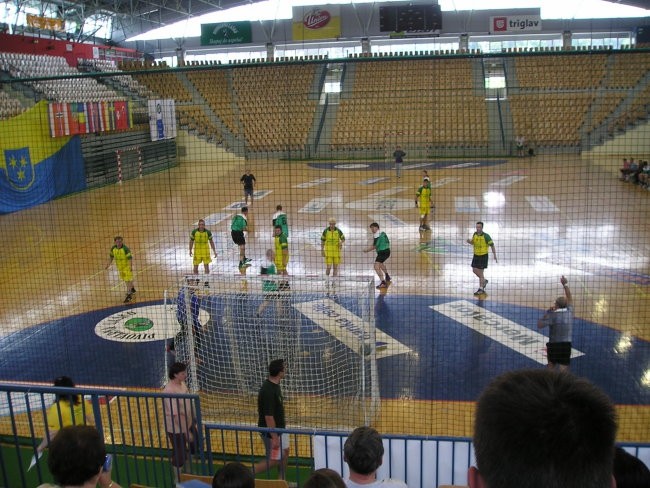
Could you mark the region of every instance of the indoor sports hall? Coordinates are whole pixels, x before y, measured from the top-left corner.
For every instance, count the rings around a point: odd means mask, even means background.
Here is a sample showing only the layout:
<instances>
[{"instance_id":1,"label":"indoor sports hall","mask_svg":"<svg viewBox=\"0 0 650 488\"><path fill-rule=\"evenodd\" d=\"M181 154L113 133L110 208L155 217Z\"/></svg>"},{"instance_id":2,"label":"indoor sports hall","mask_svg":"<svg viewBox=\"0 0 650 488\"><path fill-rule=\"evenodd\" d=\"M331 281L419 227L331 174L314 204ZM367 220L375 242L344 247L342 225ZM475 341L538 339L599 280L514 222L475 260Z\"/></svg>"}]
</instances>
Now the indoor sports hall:
<instances>
[{"instance_id":1,"label":"indoor sports hall","mask_svg":"<svg viewBox=\"0 0 650 488\"><path fill-rule=\"evenodd\" d=\"M508 370L547 367L548 329L538 329L538 321L568 288L574 307L570 370L600 386L615 403L619 419L618 441L650 460L650 176L643 163L649 158L650 51L642 46L481 50L473 48L357 52L335 59L320 54L229 62L187 62L177 66L134 58L78 60L73 67L65 57L19 52L20 44L13 52L0 52L3 103L16 109L0 119L0 220L2 231L0 278L0 383L20 388L0 390L0 443L17 444L31 457L31 438L42 438L44 397L32 404L25 389L51 387L54 377L71 376L78 386L103 391L99 418L123 418L136 407L111 401L107 390L146 395L160 393L170 364L177 360L190 364L189 384L206 422L245 427L257 425L255 398L270 359L286 359L285 399L290 429L344 433L367 423L385 435L471 439L475 401L491 379ZM472 272L473 238L479 221L491 244L482 281ZM202 219L215 246L192 274L199 248L190 237ZM340 231L335 272L326 274L324 240L329 223ZM390 256L384 263L391 279L376 274L374 239L383 231L390 244ZM131 279L125 280L111 253L118 235L130 253ZM198 302L197 327L181 327L177 319L177 302ZM236 215L246 215L245 252L232 239L231 226ZM285 257L287 275L265 276L268 249L275 251L277 266ZM37 471L5 474L9 486L29 486ZM134 432L133 442L143 449L165 448L163 440L149 447L144 440L159 436ZM286 214L285 248L274 237L279 212ZM231 440L213 438L213 448L235 456ZM134 425L147 425L160 414L141 410ZM124 432L111 438L115 445L130 444ZM255 186L247 193L243 183L252 173ZM311 458L304 443L295 457ZM263 455L259 441L250 456ZM150 486L169 486L165 478Z\"/></svg>"}]
</instances>

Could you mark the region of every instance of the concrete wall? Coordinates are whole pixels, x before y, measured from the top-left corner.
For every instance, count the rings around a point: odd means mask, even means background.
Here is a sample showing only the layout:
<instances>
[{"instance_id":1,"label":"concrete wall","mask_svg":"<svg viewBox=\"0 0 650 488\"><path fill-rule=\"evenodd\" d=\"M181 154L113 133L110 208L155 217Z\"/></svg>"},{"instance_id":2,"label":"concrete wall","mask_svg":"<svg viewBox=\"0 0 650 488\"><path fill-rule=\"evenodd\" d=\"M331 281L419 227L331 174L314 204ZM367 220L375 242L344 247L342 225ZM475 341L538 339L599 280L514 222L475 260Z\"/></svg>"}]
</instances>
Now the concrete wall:
<instances>
[{"instance_id":1,"label":"concrete wall","mask_svg":"<svg viewBox=\"0 0 650 488\"><path fill-rule=\"evenodd\" d=\"M180 163L203 162L213 162L221 164L226 164L230 163L243 165L245 160L230 153L212 143L209 143L188 132L183 130L178 130L177 137L178 159Z\"/></svg>"}]
</instances>

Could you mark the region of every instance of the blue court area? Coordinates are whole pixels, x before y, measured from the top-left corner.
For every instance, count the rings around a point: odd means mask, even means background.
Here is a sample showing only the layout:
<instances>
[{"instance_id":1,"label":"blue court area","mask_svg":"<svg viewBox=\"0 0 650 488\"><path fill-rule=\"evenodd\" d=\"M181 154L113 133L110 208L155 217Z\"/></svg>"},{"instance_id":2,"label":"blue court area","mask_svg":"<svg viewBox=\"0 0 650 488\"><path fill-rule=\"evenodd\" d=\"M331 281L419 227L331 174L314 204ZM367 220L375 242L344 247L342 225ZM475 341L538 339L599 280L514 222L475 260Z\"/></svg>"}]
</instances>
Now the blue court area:
<instances>
[{"instance_id":1,"label":"blue court area","mask_svg":"<svg viewBox=\"0 0 650 488\"><path fill-rule=\"evenodd\" d=\"M480 300L473 298L391 295L391 293L375 297L374 312L378 332L376 344L381 397L394 399L472 401L495 375L511 369L545 367L545 338L537 333L536 324L542 310L502 303L491 298ZM164 378L165 342L178 331L163 324L163 314L175 317L175 305L152 302L128 307L120 306L69 317L16 332L0 340L0 379L51 383L53 378L65 374L72 376L78 384L150 388L159 388ZM646 405L650 402L650 393L643 377L650 359L650 343L594 323L575 319L571 370L601 386L617 404ZM353 318L358 312L355 301L345 296L310 297L302 295L300 304L290 299L285 303L295 331L291 340L298 340L314 361L326 360L318 345L318 338L326 336L339 337L337 330L325 325L325 317L347 315ZM212 311L208 317L203 309L204 333L215 344L225 343L224 305L216 297L202 297L201 307ZM242 294L233 313L253 314L262 299L261 294ZM254 339L247 330L237 329L243 342L248 335L251 349L264 342L264 338ZM252 322L253 327L263 328L264 317ZM336 322L342 327L354 328L349 320ZM225 349L217 352L227 362L230 353Z\"/></svg>"}]
</instances>

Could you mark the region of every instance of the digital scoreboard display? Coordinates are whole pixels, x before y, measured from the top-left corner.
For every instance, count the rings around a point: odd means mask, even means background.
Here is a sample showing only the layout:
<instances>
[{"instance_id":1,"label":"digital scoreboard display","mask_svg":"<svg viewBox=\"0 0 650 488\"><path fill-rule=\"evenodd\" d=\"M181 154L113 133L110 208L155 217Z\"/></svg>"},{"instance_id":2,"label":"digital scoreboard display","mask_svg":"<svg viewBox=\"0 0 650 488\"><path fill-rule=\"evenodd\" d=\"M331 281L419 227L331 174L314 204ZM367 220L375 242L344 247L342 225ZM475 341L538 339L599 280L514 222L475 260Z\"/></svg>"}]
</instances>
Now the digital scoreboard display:
<instances>
[{"instance_id":1,"label":"digital scoreboard display","mask_svg":"<svg viewBox=\"0 0 650 488\"><path fill-rule=\"evenodd\" d=\"M422 4L418 5L388 6L379 7L380 32L425 32L438 30L442 28L442 19L440 6L431 4Z\"/></svg>"}]
</instances>

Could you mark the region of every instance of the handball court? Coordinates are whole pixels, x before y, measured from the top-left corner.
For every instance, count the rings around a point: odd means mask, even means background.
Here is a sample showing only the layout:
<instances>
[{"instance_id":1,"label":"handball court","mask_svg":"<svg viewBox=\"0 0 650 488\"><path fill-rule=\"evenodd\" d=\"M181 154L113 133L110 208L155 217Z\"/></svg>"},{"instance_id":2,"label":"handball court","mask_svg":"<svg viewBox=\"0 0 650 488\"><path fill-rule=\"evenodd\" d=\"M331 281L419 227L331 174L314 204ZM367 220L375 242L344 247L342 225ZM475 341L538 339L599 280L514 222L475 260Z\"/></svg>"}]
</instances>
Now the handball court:
<instances>
[{"instance_id":1,"label":"handball court","mask_svg":"<svg viewBox=\"0 0 650 488\"><path fill-rule=\"evenodd\" d=\"M332 216L346 236L340 275L373 275L374 254L362 251L373 242L367 225L376 220L391 240L391 257L386 264L394 281L385 294L377 292L377 327L410 332L411 348L421 345L420 356L432 350L434 344L442 348L434 361L472 364L444 385L429 389L427 376L394 371L402 383L383 402L377 428L385 432L470 436L473 402L439 389L462 390L476 374L487 380L503 371L500 359L513 351L486 354L471 338L467 343L449 341L449 355L445 354L446 330L426 314L410 314L416 301L434 297L508 310L508 319L536 329L536 321L562 292L559 276L567 276L573 295L582 351L589 356L591 343L598 343L622 361L618 365L603 359L585 371L577 357L572 364L580 375L625 379L635 401L628 401L625 392L608 391L620 408L621 438L650 443L650 351L650 227L647 222L650 193L617 179L617 162L573 155L543 155L527 158L451 158L427 161L405 161L402 177L398 179L390 163L379 161L290 162L264 159L246 162L224 156L215 162L184 162L170 170L60 199L28 210L1 216L3 245L0 272L0 337L9 342L14 332L71 316L122 305L125 293L114 265L105 270L114 236L121 235L132 252L136 296L130 307L162 300L165 292L175 297L181 277L191 272L193 262L188 252L189 233L201 217L213 233L218 253L211 266L212 273L237 275L238 250L230 238L230 220L242 202L241 176L248 167L257 178L256 199L250 208L247 256L254 260L247 273L257 274L266 249L272 247L272 216L281 203L289 221L290 275L325 275L319 236ZM478 283L470 268L472 249L466 242L480 219L495 242L498 264L490 252L487 295L479 300L473 295ZM435 205L429 231L420 232L414 193L422 182L423 170L429 171ZM102 347L97 348L97 363L75 362L73 371L90 368L96 371L95 385L119 383L119 377L103 383ZM35 364L51 351L25 342L19 350ZM431 429L430 418L446 417L441 427ZM130 356L110 359L128 368ZM633 363L639 369L631 373L627 365Z\"/></svg>"}]
</instances>

